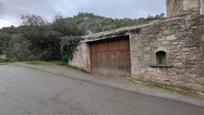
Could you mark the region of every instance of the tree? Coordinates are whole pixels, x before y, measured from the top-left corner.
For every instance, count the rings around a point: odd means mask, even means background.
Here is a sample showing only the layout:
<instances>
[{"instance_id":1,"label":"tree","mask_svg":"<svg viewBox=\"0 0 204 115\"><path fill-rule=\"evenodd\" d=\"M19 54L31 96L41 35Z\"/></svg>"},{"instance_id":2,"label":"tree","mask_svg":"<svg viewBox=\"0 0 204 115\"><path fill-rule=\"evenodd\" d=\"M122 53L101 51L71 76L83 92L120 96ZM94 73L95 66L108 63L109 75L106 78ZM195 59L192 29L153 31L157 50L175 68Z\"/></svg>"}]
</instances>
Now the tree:
<instances>
[{"instance_id":1,"label":"tree","mask_svg":"<svg viewBox=\"0 0 204 115\"><path fill-rule=\"evenodd\" d=\"M27 26L43 26L47 24L48 23L39 16L35 15L28 15L30 14L21 16L22 21L23 19L22 25Z\"/></svg>"},{"instance_id":2,"label":"tree","mask_svg":"<svg viewBox=\"0 0 204 115\"><path fill-rule=\"evenodd\" d=\"M29 43L29 45L28 47L35 59L40 60L47 60L45 61L53 60L57 60L61 58L60 53L60 47L59 42L60 44L60 38L62 35L60 32L54 31L51 24L46 23L41 17L33 15L26 15L28 16L23 16L23 24L24 28L25 26L23 34L26 39Z\"/></svg>"},{"instance_id":3,"label":"tree","mask_svg":"<svg viewBox=\"0 0 204 115\"><path fill-rule=\"evenodd\" d=\"M11 39L11 35L8 33L6 33L0 32L0 54L5 54L6 51L9 43Z\"/></svg>"},{"instance_id":4,"label":"tree","mask_svg":"<svg viewBox=\"0 0 204 115\"><path fill-rule=\"evenodd\" d=\"M62 57L62 59L63 61L68 63L69 61L73 59L73 55L75 51L76 51L78 46L80 43L81 38L78 36L70 36L72 37L65 36L67 37L63 37L60 43L61 46L60 49Z\"/></svg>"},{"instance_id":5,"label":"tree","mask_svg":"<svg viewBox=\"0 0 204 115\"><path fill-rule=\"evenodd\" d=\"M28 44L29 44L24 37L20 34L16 34L12 35L12 36L8 46L6 53L7 57L10 58L20 61L30 60L33 59L32 55L29 49L28 48Z\"/></svg>"},{"instance_id":6,"label":"tree","mask_svg":"<svg viewBox=\"0 0 204 115\"><path fill-rule=\"evenodd\" d=\"M77 24L77 23L74 19L70 18L62 18L64 17L60 15L56 15L58 16L55 16L55 18L52 24L52 29L55 31L59 32L65 36L73 36L82 35L83 33L82 29L80 29L78 25Z\"/></svg>"},{"instance_id":7,"label":"tree","mask_svg":"<svg viewBox=\"0 0 204 115\"><path fill-rule=\"evenodd\" d=\"M150 21L163 18L166 14L162 14L154 16L149 16L148 18L128 19L130 18L118 19L108 18L101 16L95 15L91 13L80 13L73 17L63 18L63 16L59 14L55 16L53 22L48 23L48 22L39 16L35 15L23 15L21 18L23 23L18 27L10 26L12 27L7 27L0 29L0 54L8 54L12 58L19 60L25 60L29 59L38 60L47 60L45 61L54 60L59 60L61 59L70 61L76 48L79 43L81 37L72 37L74 36L78 36L95 33L99 32L118 28L122 27L146 23Z\"/></svg>"}]
</instances>

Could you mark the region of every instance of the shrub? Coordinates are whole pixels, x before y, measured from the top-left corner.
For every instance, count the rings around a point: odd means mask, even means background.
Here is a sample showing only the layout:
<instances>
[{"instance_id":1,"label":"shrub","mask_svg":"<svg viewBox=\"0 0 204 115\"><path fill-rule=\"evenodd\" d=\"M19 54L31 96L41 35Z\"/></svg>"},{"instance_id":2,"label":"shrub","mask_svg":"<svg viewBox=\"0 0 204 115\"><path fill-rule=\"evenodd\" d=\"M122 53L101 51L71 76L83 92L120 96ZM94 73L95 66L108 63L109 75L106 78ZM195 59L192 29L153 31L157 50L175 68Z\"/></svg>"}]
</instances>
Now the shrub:
<instances>
[{"instance_id":1,"label":"shrub","mask_svg":"<svg viewBox=\"0 0 204 115\"><path fill-rule=\"evenodd\" d=\"M63 37L60 43L61 47L60 46L60 51L62 56L62 60L67 63L73 59L73 55L75 51L76 51L78 46L80 43L81 37L77 36L72 36L70 37Z\"/></svg>"},{"instance_id":2,"label":"shrub","mask_svg":"<svg viewBox=\"0 0 204 115\"><path fill-rule=\"evenodd\" d=\"M31 54L30 50L28 48L28 44L29 44L21 34L16 34L12 35L12 37L10 41L7 49L6 54L9 57L7 58L12 58L19 61L30 60L32 55Z\"/></svg>"},{"instance_id":3,"label":"shrub","mask_svg":"<svg viewBox=\"0 0 204 115\"><path fill-rule=\"evenodd\" d=\"M16 62L12 59L7 59L9 58L4 59L0 58L0 63L11 63Z\"/></svg>"}]
</instances>

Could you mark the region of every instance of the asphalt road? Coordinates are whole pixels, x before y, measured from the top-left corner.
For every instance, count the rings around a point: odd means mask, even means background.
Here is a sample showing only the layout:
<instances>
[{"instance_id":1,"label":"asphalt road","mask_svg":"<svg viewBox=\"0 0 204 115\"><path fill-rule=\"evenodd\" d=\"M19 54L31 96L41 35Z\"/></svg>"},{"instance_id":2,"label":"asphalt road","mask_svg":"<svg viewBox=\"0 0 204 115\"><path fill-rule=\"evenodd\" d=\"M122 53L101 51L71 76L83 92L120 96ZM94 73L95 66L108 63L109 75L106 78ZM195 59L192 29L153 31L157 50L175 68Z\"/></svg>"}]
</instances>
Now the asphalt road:
<instances>
[{"instance_id":1,"label":"asphalt road","mask_svg":"<svg viewBox=\"0 0 204 115\"><path fill-rule=\"evenodd\" d=\"M197 107L179 102L168 100L158 98L135 93L99 85L78 80L74 80L66 77L60 76L46 72L28 68L11 65L0 65L0 115L204 115L204 108Z\"/></svg>"}]
</instances>

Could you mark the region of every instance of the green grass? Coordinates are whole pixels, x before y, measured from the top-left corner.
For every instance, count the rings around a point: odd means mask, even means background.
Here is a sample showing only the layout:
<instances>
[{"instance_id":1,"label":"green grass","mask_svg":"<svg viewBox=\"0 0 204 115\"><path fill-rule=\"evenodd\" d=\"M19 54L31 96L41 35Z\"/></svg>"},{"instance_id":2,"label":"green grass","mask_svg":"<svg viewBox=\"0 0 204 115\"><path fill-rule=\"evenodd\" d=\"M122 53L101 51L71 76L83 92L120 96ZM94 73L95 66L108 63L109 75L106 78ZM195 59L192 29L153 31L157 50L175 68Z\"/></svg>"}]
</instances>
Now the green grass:
<instances>
[{"instance_id":1,"label":"green grass","mask_svg":"<svg viewBox=\"0 0 204 115\"><path fill-rule=\"evenodd\" d=\"M60 61L29 61L27 62L25 63L27 64L38 65L42 64L40 65L55 65L64 66L68 65L64 62Z\"/></svg>"},{"instance_id":2,"label":"green grass","mask_svg":"<svg viewBox=\"0 0 204 115\"><path fill-rule=\"evenodd\" d=\"M39 65L52 65L63 66L69 68L70 68L81 71L81 72L90 73L82 69L75 66L70 65L62 61L29 61L27 62L26 63L26 64Z\"/></svg>"},{"instance_id":3,"label":"green grass","mask_svg":"<svg viewBox=\"0 0 204 115\"><path fill-rule=\"evenodd\" d=\"M187 96L188 96L201 99L204 100L204 93L194 90L184 87L172 85L163 84L161 83L157 83L149 81L143 81L136 77L124 77L122 78L132 83L133 84L137 84L144 85L144 86L157 88L168 91L169 92L182 95Z\"/></svg>"},{"instance_id":4,"label":"green grass","mask_svg":"<svg viewBox=\"0 0 204 115\"><path fill-rule=\"evenodd\" d=\"M0 64L6 64L11 63L15 63L15 60L9 59L0 59Z\"/></svg>"}]
</instances>

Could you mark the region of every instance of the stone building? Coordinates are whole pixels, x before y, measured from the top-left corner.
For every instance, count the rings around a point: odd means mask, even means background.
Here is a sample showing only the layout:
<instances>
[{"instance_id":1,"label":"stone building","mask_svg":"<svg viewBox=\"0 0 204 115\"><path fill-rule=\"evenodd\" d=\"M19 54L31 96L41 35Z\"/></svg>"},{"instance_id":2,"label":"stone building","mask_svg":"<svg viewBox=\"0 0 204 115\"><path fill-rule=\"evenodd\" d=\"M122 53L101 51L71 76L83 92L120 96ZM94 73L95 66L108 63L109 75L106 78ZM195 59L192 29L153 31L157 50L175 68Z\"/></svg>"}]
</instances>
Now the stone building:
<instances>
[{"instance_id":1,"label":"stone building","mask_svg":"<svg viewBox=\"0 0 204 115\"><path fill-rule=\"evenodd\" d=\"M174 85L181 86L201 91L204 91L204 41L203 37L204 29L204 22L202 12L202 5L204 2L193 0L167 0L167 11L168 17L164 19L160 20L153 21L147 24L121 28L119 29L103 32L95 34L89 35L83 37L84 39L75 54L73 59L69 64L76 66L85 70L92 73L105 75L110 76L133 76L138 78L142 80ZM172 4L177 4L178 2L178 6ZM195 10L196 8L201 10ZM192 3L192 6L189 5Z\"/></svg>"},{"instance_id":2,"label":"stone building","mask_svg":"<svg viewBox=\"0 0 204 115\"><path fill-rule=\"evenodd\" d=\"M192 11L198 13L203 14L204 10L204 0L167 0L167 13L168 17L175 16L185 13L190 11L191 13Z\"/></svg>"}]
</instances>

